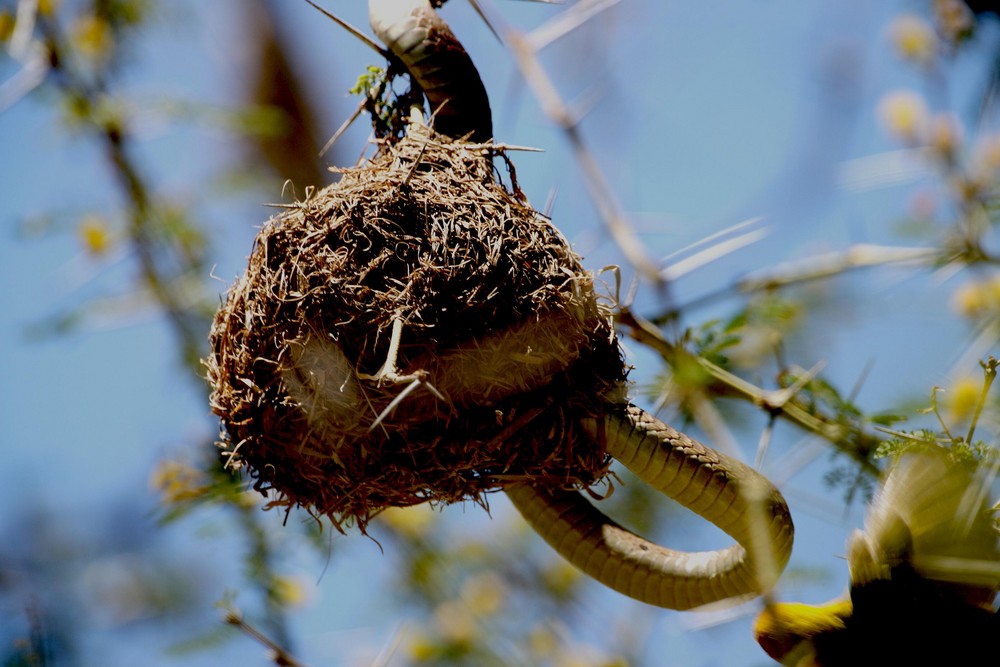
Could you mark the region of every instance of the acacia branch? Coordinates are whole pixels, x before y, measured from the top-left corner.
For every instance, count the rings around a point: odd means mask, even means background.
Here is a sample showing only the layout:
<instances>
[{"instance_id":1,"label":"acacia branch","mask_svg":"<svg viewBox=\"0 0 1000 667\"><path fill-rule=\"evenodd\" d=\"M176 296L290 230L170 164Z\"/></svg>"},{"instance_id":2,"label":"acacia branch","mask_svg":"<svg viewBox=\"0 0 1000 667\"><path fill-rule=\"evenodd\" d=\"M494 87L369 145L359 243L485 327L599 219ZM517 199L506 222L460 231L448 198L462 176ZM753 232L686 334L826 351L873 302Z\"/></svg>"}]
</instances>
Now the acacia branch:
<instances>
[{"instance_id":1,"label":"acacia branch","mask_svg":"<svg viewBox=\"0 0 1000 667\"><path fill-rule=\"evenodd\" d=\"M796 399L796 387L778 390L767 390L747 381L704 358L692 354L668 341L652 323L624 307L617 316L618 323L627 328L629 337L657 352L669 366L675 367L682 361L695 362L712 380L710 388L715 395L739 399L751 403L774 417L780 417L822 438L857 462L864 472L875 476L879 476L879 468L871 461L871 456L882 441L879 437L866 431L858 424L846 424L812 406L807 407Z\"/></svg>"}]
</instances>

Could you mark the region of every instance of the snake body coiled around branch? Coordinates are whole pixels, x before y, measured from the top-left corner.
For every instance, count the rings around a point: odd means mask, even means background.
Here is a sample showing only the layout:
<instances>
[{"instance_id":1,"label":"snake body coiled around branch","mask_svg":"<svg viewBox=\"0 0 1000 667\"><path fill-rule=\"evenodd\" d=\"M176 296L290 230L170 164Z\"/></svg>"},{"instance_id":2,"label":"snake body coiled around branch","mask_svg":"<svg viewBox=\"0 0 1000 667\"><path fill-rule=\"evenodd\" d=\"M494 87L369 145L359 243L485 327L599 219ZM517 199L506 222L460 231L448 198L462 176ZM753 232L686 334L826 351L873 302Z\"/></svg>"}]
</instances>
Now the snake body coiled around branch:
<instances>
[{"instance_id":1,"label":"snake body coiled around branch","mask_svg":"<svg viewBox=\"0 0 1000 667\"><path fill-rule=\"evenodd\" d=\"M790 557L794 531L787 505L774 485L749 466L698 443L627 402L623 397L595 396L593 400L605 403L604 417L581 419L579 433L597 443L645 482L704 517L733 537L739 544L722 550L693 553L670 550L652 543L617 524L589 503L579 492L520 483L506 486L506 492L523 517L556 551L587 574L619 592L649 604L676 609L688 609L724 599L761 593L773 585ZM427 0L368 0L373 31L406 66L427 97L436 131L454 138L484 142L492 139L492 119L486 91L470 57Z\"/></svg>"}]
</instances>

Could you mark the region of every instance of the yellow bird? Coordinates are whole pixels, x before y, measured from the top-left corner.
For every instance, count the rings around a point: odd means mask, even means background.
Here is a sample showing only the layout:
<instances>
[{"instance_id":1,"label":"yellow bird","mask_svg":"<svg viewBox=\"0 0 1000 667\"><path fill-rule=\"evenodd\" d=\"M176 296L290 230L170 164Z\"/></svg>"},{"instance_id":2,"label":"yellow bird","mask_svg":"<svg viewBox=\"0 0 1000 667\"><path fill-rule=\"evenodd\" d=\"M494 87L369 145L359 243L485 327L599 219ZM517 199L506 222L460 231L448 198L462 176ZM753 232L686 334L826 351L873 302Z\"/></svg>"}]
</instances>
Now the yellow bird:
<instances>
[{"instance_id":1,"label":"yellow bird","mask_svg":"<svg viewBox=\"0 0 1000 667\"><path fill-rule=\"evenodd\" d=\"M776 661L797 667L825 667L875 665L1000 665L1000 616L994 606L1000 585L1000 547L990 502L990 489L997 470L968 461L956 461L949 450L937 446L906 451L891 467L869 509L864 529L853 532L846 547L851 582L847 595L824 604L776 603L768 606L757 619L753 630L759 644Z\"/></svg>"}]
</instances>

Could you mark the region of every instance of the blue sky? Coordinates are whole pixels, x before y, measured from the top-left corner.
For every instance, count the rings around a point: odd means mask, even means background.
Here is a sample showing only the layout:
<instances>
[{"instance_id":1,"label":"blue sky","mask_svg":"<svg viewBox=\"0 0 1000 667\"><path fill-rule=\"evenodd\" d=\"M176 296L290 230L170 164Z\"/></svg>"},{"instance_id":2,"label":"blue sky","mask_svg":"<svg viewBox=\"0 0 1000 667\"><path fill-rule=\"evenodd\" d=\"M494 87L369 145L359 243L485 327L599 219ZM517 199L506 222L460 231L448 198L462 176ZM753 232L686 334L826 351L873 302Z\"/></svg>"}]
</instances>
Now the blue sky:
<instances>
[{"instance_id":1,"label":"blue sky","mask_svg":"<svg viewBox=\"0 0 1000 667\"><path fill-rule=\"evenodd\" d=\"M600 93L583 131L650 254L659 258L731 225L759 216L770 233L763 241L679 280L673 294L681 304L777 262L858 242L901 243L893 224L907 209L915 184L858 193L838 188L837 176L850 160L898 148L879 127L874 108L887 90L925 87L925 79L896 58L885 37L886 26L901 11L925 12L925 3L857 0L731 0L720 2L626 0L545 52L543 62L568 99ZM150 470L164 454L211 436L215 429L197 380L180 375L172 335L155 311L95 319L78 332L40 339L27 335L34 325L82 300L120 288L132 273L127 258L97 264L83 254L73 230L80 215L121 205L95 145L61 126L45 99L28 98L0 115L0 145L5 156L0 181L0 356L0 503L12 517L29 505L48 506L78 533L103 520L108 498L131 498L146 517L156 502L145 489ZM798 363L826 362L829 376L847 387L875 360L860 397L868 406L887 407L947 383L969 334L954 318L940 317L956 284L887 269L845 279L853 309L816 328L824 354ZM556 189L555 221L593 268L624 262L593 211L566 143L522 84L509 56L465 4L454 0L443 11L477 63L492 97L498 140L543 148L544 154L515 154L520 182L537 207ZM138 109L170 96L231 106L241 54L236 25L239 1L183 2L168 3L167 18L140 44L126 75ZM227 139L212 126L178 127L154 113L141 113L142 161L151 177L210 221L214 274L228 281L242 270L255 227L270 214L260 203L243 198L217 205L204 189L224 163ZM302 558L316 601L295 620L312 664L351 664L327 652L340 640L380 646L395 629L375 600L352 610L337 601L367 597L366 578L387 579L392 561L366 540L336 537L336 554L325 574L321 560ZM817 484L828 458L824 455L789 483L788 494L799 521L794 566L830 569L831 583L796 591L816 602L838 593L845 577L838 555L847 532L859 518ZM334 115L321 121L331 135L353 103L344 92L374 55L302 2L283 7L297 38L299 61ZM753 665L767 662L751 643L746 618L709 630L689 631L689 616L634 608L609 593L600 602L623 615L638 614L654 625L652 655L663 655L663 665ZM969 121L987 71L985 56L998 38L994 25L971 51L946 67L947 91L931 101ZM200 535L198 519L163 533L163 547L191 557L236 546ZM560 8L498 0L493 5L512 24L530 30ZM440 518L461 530L488 530L485 516L454 507ZM367 26L364 2L341 0L325 4L354 25ZM648 381L658 367L655 358L632 345L638 381ZM53 216L54 231L25 238L20 223L34 216ZM129 648L91 639L110 664L129 664ZM362 127L341 139L346 155L360 154L366 133ZM693 312L689 324L728 312L733 301ZM750 416L745 454L750 458L763 418ZM785 426L776 452L788 451L802 436ZM638 304L656 310L656 295L641 287ZM204 562L205 572L234 583L233 575ZM495 513L501 521L508 509L498 498Z\"/></svg>"}]
</instances>

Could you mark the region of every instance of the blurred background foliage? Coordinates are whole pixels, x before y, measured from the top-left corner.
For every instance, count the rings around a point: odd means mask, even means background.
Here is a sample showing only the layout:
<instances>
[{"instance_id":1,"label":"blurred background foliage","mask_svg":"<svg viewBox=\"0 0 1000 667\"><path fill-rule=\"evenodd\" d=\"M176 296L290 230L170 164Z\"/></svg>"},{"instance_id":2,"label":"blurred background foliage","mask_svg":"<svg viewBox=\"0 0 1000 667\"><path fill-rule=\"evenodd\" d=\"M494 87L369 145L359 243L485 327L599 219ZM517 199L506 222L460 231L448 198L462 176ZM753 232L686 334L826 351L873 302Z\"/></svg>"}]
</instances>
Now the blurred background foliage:
<instances>
[{"instance_id":1,"label":"blurred background foliage","mask_svg":"<svg viewBox=\"0 0 1000 667\"><path fill-rule=\"evenodd\" d=\"M74 168L99 172L102 192L87 191L73 207L39 205L3 221L7 253L54 238L73 238L87 287L45 304L45 318L14 323L32 345L58 344L151 318L169 330L164 349L147 348L141 354L168 354L183 383L168 389L193 395L199 429L150 463L147 484L108 494L81 521L57 499L27 492L5 507L0 526L0 657L4 665L169 664L518 665L586 666L692 664L768 663L748 637L712 633L757 608L722 608L692 617L641 607L601 589L553 555L504 505L491 520L476 508L415 508L385 512L368 537L341 535L298 511L281 517L221 467L201 376L209 323L224 287L212 273L222 254L248 254L250 233L270 214L251 203L286 201L334 178L325 166L354 164L365 134L348 135L320 156L325 143L357 103L322 83L332 69L349 82L365 71L356 61L310 63L289 17L311 11L303 2L245 0L224 10L232 61L224 93L205 100L154 82L163 73L145 44L191 32L203 17L194 5L150 0L0 0L0 40L3 46L0 123L9 134L15 107L43 110L49 130L88 146ZM967 431L987 445L996 434L996 398L986 394L977 360L994 351L1000 327L1000 278L995 230L1000 202L1000 133L996 123L1000 54L993 3L897 2L879 36L923 87L881 91L874 113L893 145L884 153L852 160L845 175L865 188L918 168L922 179L883 222L894 230L876 242L851 242L832 250L754 256L755 269L692 293L640 283L633 299L622 284L620 330L636 370L636 395L674 423L723 448L743 438L757 445L757 462L782 486L817 458L819 471L809 494L788 493L805 541L864 504L880 466L879 446ZM925 276L913 293L944 284L951 308L929 301L924 346L952 346L952 366L930 369L947 387L897 386L893 401L861 402L869 368L852 381L822 365L829 327L849 329L862 318L871 274ZM705 544L702 527L620 471L608 513L655 539L697 546ZM835 590L844 584L831 557L793 560L784 590ZM748 245L762 228L751 223L706 241L667 266L719 264L732 246ZM210 169L178 174L170 137L193 129L213 135L199 151ZM952 100L946 83L953 75L977 79L967 96ZM151 403L166 400L162 389L135 379L133 389ZM616 45L585 24L581 33L604 55ZM565 58L552 66L554 79L579 75ZM332 42L351 39L331 23L323 27ZM146 442L118 442L112 447L153 449ZM629 81L611 87L628 102ZM883 300L873 309L893 327ZM940 363L930 353L906 364ZM28 443L32 435L16 431L5 437ZM952 326L937 334L931 325L948 320ZM900 326L890 337L918 335ZM40 408L38 419L60 419ZM937 410L922 416L934 396Z\"/></svg>"}]
</instances>

